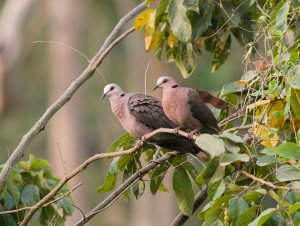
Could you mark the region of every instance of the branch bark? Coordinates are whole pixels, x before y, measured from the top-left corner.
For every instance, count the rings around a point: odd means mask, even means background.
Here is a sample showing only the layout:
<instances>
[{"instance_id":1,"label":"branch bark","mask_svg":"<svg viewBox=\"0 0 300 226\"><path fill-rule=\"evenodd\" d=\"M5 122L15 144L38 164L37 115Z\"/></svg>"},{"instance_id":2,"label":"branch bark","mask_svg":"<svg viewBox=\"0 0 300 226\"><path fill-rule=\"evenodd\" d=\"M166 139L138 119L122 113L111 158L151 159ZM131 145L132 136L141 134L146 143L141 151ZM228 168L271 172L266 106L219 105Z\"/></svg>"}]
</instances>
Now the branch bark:
<instances>
[{"instance_id":1,"label":"branch bark","mask_svg":"<svg viewBox=\"0 0 300 226\"><path fill-rule=\"evenodd\" d=\"M83 225L93 218L95 215L103 211L116 201L122 194L125 191L139 179L153 169L158 165L168 160L176 155L177 155L181 154L177 152L171 152L173 153L168 153L161 157L149 163L144 167L139 170L131 176L113 192L93 209L88 213L86 214L84 218L75 224L75 226L78 226Z\"/></svg>"},{"instance_id":2,"label":"branch bark","mask_svg":"<svg viewBox=\"0 0 300 226\"><path fill-rule=\"evenodd\" d=\"M202 205L205 200L207 196L207 189L209 188L205 188L204 190L199 192L195 197L195 199L193 213ZM184 213L179 213L174 220L170 225L171 226L180 226L184 225L184 224L189 218L189 216L182 214Z\"/></svg>"},{"instance_id":3,"label":"branch bark","mask_svg":"<svg viewBox=\"0 0 300 226\"><path fill-rule=\"evenodd\" d=\"M0 191L2 191L3 186L8 174L14 165L21 159L24 154L26 149L34 138L42 131L44 130L46 125L56 112L62 108L72 97L77 90L90 78L92 77L96 69L100 64L104 58L109 52L120 40L116 43L116 38L121 30L125 24L144 9L146 8L146 4L147 3L143 2L124 16L118 23L111 33L107 38L101 48L93 58L90 63L77 79L73 81L63 94L49 107L41 117L33 126L24 136L5 164L3 169L0 175ZM134 30L130 29L128 34Z\"/></svg>"}]
</instances>

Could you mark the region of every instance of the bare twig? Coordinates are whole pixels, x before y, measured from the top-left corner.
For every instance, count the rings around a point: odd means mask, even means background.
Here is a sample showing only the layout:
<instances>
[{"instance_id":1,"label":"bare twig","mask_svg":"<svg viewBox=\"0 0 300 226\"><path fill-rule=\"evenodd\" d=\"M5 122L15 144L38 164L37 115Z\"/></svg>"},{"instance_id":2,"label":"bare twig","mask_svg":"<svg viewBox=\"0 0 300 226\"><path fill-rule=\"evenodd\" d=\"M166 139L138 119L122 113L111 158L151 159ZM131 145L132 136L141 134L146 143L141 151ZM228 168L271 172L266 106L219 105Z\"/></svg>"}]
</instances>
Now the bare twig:
<instances>
[{"instance_id":1,"label":"bare twig","mask_svg":"<svg viewBox=\"0 0 300 226\"><path fill-rule=\"evenodd\" d=\"M46 196L33 206L24 218L20 226L25 226L31 218L36 211L42 206L50 199L57 194L57 193L68 181L81 172L86 169L86 167L92 163L93 162L99 159L106 159L115 157L120 156L122 156L134 153L139 148L143 145L143 142L137 142L135 146L132 148L124 151L120 151L109 153L105 153L97 154L91 157L85 161L78 167L63 178ZM144 136L142 140L145 141L155 135L162 132L167 133L177 133L177 131L173 129L169 129L161 128L144 135ZM185 137L188 137L189 133L187 133L183 131L178 131L178 135L179 134Z\"/></svg>"},{"instance_id":2,"label":"bare twig","mask_svg":"<svg viewBox=\"0 0 300 226\"><path fill-rule=\"evenodd\" d=\"M158 165L170 159L171 158L175 155L179 155L181 153L175 152L171 152L173 153L168 153L161 157L149 163L144 167L139 170L131 176L123 183L113 192L93 209L88 213L86 214L85 218L77 222L75 225L76 226L84 225L87 222L100 212L101 212L107 208L117 200L122 194L124 192L139 179L150 171Z\"/></svg>"},{"instance_id":3,"label":"bare twig","mask_svg":"<svg viewBox=\"0 0 300 226\"><path fill-rule=\"evenodd\" d=\"M131 19L139 13L146 8L145 2L143 2L124 16L118 23L111 33L107 38L101 48L93 58L91 62L87 67L76 80L74 80L71 84L61 96L48 108L37 122L33 126L24 136L12 154L6 162L1 172L0 177L0 192L2 189L5 181L10 171L15 164L21 159L24 154L26 149L31 142L45 127L48 122L58 110L59 110L71 99L74 94L88 79L92 77L97 68L104 58L109 52L120 40L118 42L114 41L118 35L122 27ZM131 28L126 34L127 35L133 31ZM127 36L119 36L123 38Z\"/></svg>"},{"instance_id":4,"label":"bare twig","mask_svg":"<svg viewBox=\"0 0 300 226\"><path fill-rule=\"evenodd\" d=\"M282 186L278 186L268 181L265 181L265 180L261 178L257 178L257 177L243 170L240 170L239 172L247 177L248 177L256 181L273 189L291 190L300 190L300 187L290 187Z\"/></svg>"},{"instance_id":5,"label":"bare twig","mask_svg":"<svg viewBox=\"0 0 300 226\"><path fill-rule=\"evenodd\" d=\"M226 130L225 131L229 132L230 131L234 131L248 129L253 127L253 124L248 124L248 125L233 127Z\"/></svg>"},{"instance_id":6,"label":"bare twig","mask_svg":"<svg viewBox=\"0 0 300 226\"><path fill-rule=\"evenodd\" d=\"M205 190L199 192L195 197L193 213L202 205L205 200L207 196L207 188L203 189ZM190 217L182 213L179 213L174 220L170 225L171 226L180 226L184 225L184 224L189 218Z\"/></svg>"}]
</instances>

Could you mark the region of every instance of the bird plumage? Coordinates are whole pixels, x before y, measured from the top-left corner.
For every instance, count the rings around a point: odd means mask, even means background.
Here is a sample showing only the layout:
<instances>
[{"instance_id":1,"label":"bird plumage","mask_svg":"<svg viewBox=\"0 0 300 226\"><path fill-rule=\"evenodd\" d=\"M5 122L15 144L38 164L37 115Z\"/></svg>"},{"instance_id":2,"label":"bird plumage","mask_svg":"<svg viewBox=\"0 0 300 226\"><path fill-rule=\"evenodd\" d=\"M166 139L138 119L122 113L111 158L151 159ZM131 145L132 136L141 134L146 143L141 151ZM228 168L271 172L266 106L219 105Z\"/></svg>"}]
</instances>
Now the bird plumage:
<instances>
[{"instance_id":1,"label":"bird plumage","mask_svg":"<svg viewBox=\"0 0 300 226\"><path fill-rule=\"evenodd\" d=\"M164 112L160 101L157 99L151 96L140 94L124 93L118 85L112 84L113 88L107 86L112 86L110 85L105 86L103 97L109 96L110 101L113 114L115 115L125 130L137 138L141 139L143 135L160 128L174 128L179 127L174 123L168 119ZM193 141L176 134L166 133L159 133L150 138L149 141L162 147L181 152L196 154L201 151L203 152Z\"/></svg>"}]
</instances>

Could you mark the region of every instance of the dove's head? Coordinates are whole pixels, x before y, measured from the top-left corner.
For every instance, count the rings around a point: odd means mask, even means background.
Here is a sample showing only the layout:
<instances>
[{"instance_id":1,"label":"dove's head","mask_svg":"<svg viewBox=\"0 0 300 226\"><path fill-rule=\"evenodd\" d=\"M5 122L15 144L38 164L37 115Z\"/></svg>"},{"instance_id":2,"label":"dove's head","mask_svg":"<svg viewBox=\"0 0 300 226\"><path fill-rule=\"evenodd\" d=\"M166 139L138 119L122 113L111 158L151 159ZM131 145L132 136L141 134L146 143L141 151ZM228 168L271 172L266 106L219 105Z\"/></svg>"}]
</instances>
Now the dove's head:
<instances>
[{"instance_id":1,"label":"dove's head","mask_svg":"<svg viewBox=\"0 0 300 226\"><path fill-rule=\"evenodd\" d=\"M171 77L167 76L163 76L159 78L158 79L156 85L153 90L157 89L158 88L162 88L162 89L166 88L170 88L174 87L174 88L178 86L176 81Z\"/></svg>"},{"instance_id":2,"label":"dove's head","mask_svg":"<svg viewBox=\"0 0 300 226\"><path fill-rule=\"evenodd\" d=\"M111 97L117 95L124 95L124 92L117 84L113 83L111 84L109 84L104 87L103 94L101 97L101 99L104 99L106 96Z\"/></svg>"}]
</instances>

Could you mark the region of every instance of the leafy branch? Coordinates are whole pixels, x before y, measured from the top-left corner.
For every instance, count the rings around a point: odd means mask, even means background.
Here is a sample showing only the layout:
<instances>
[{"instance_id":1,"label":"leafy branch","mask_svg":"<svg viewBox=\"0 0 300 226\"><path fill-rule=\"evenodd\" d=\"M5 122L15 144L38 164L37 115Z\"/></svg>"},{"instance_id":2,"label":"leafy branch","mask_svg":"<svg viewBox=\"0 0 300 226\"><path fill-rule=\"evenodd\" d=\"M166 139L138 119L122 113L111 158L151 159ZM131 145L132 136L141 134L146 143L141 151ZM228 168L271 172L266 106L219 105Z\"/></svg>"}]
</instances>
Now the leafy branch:
<instances>
[{"instance_id":1,"label":"leafy branch","mask_svg":"<svg viewBox=\"0 0 300 226\"><path fill-rule=\"evenodd\" d=\"M24 136L9 158L6 162L1 172L0 177L0 192L2 189L9 172L12 168L23 156L28 146L31 142L40 132L44 130L47 123L53 117L55 113L59 110L71 99L74 94L86 81L92 77L97 68L102 62L105 57L116 44L117 44L129 34L134 30L130 29L118 38L118 34L125 24L144 9L146 8L145 1L139 5L126 14L123 18L121 18L111 33L106 39L100 50L96 54L92 59L90 63L77 79L75 79L62 95L50 106L48 108L37 122L33 126Z\"/></svg>"}]
</instances>

